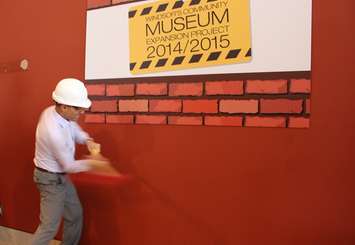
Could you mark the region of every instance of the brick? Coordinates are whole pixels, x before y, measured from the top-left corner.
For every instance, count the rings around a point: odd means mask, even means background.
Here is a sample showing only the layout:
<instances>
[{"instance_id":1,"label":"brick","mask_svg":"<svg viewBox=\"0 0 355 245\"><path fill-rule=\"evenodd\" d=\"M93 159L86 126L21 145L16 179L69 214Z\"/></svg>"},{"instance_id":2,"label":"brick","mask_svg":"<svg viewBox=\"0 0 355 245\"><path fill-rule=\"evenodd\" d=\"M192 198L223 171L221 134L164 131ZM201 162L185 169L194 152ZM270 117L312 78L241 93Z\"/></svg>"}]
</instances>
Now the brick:
<instances>
[{"instance_id":1,"label":"brick","mask_svg":"<svg viewBox=\"0 0 355 245\"><path fill-rule=\"evenodd\" d=\"M242 95L243 93L243 81L219 81L217 82L206 82L206 88L205 86L206 94L207 95Z\"/></svg>"},{"instance_id":2,"label":"brick","mask_svg":"<svg viewBox=\"0 0 355 245\"><path fill-rule=\"evenodd\" d=\"M107 6L111 5L111 0L88 0L87 3L87 9L89 9L101 7Z\"/></svg>"},{"instance_id":3,"label":"brick","mask_svg":"<svg viewBox=\"0 0 355 245\"><path fill-rule=\"evenodd\" d=\"M220 112L233 113L257 113L258 111L258 100L221 100L220 103L219 110Z\"/></svg>"},{"instance_id":4,"label":"brick","mask_svg":"<svg viewBox=\"0 0 355 245\"><path fill-rule=\"evenodd\" d=\"M150 100L149 103L149 111L152 112L181 112L182 108L182 105L181 100Z\"/></svg>"},{"instance_id":5,"label":"brick","mask_svg":"<svg viewBox=\"0 0 355 245\"><path fill-rule=\"evenodd\" d=\"M239 116L206 116L205 119L205 125L214 126L242 126L243 117Z\"/></svg>"},{"instance_id":6,"label":"brick","mask_svg":"<svg viewBox=\"0 0 355 245\"><path fill-rule=\"evenodd\" d=\"M112 4L115 4L128 2L132 2L134 0L112 0Z\"/></svg>"},{"instance_id":7,"label":"brick","mask_svg":"<svg viewBox=\"0 0 355 245\"><path fill-rule=\"evenodd\" d=\"M286 127L286 118L280 117L255 117L247 116L245 122L245 126L250 127Z\"/></svg>"},{"instance_id":8,"label":"brick","mask_svg":"<svg viewBox=\"0 0 355 245\"><path fill-rule=\"evenodd\" d=\"M134 122L134 116L132 115L107 115L106 118L106 123L119 124L133 124Z\"/></svg>"},{"instance_id":9,"label":"brick","mask_svg":"<svg viewBox=\"0 0 355 245\"><path fill-rule=\"evenodd\" d=\"M102 100L100 101L92 101L92 105L90 110L93 112L117 112L117 100Z\"/></svg>"},{"instance_id":10,"label":"brick","mask_svg":"<svg viewBox=\"0 0 355 245\"><path fill-rule=\"evenodd\" d=\"M303 101L301 100L280 99L261 99L260 104L260 112L263 113L301 113L302 111L302 105Z\"/></svg>"},{"instance_id":11,"label":"brick","mask_svg":"<svg viewBox=\"0 0 355 245\"><path fill-rule=\"evenodd\" d=\"M194 83L175 83L169 84L169 96L201 96L203 91L203 85L201 82L198 82Z\"/></svg>"},{"instance_id":12,"label":"brick","mask_svg":"<svg viewBox=\"0 0 355 245\"><path fill-rule=\"evenodd\" d=\"M107 85L107 96L134 96L134 84L116 84L114 85Z\"/></svg>"},{"instance_id":13,"label":"brick","mask_svg":"<svg viewBox=\"0 0 355 245\"><path fill-rule=\"evenodd\" d=\"M140 84L141 83L137 84L136 94L139 95L167 95L167 83L146 83Z\"/></svg>"},{"instance_id":14,"label":"brick","mask_svg":"<svg viewBox=\"0 0 355 245\"><path fill-rule=\"evenodd\" d=\"M119 111L122 112L148 112L148 100L119 100Z\"/></svg>"},{"instance_id":15,"label":"brick","mask_svg":"<svg viewBox=\"0 0 355 245\"><path fill-rule=\"evenodd\" d=\"M248 80L247 82L246 89L246 93L255 94L283 94L287 93L287 80Z\"/></svg>"},{"instance_id":16,"label":"brick","mask_svg":"<svg viewBox=\"0 0 355 245\"><path fill-rule=\"evenodd\" d=\"M87 123L105 123L105 115L103 114L92 114L86 113L84 118L84 122Z\"/></svg>"},{"instance_id":17,"label":"brick","mask_svg":"<svg viewBox=\"0 0 355 245\"><path fill-rule=\"evenodd\" d=\"M306 99L306 113L309 114L310 114L310 102L311 104L310 99Z\"/></svg>"},{"instance_id":18,"label":"brick","mask_svg":"<svg viewBox=\"0 0 355 245\"><path fill-rule=\"evenodd\" d=\"M137 115L136 118L136 124L166 124L167 122L167 117L162 115Z\"/></svg>"},{"instance_id":19,"label":"brick","mask_svg":"<svg viewBox=\"0 0 355 245\"><path fill-rule=\"evenodd\" d=\"M100 96L101 95L105 95L105 84L86 84L86 87L88 91L88 95L90 96L94 96L96 95Z\"/></svg>"},{"instance_id":20,"label":"brick","mask_svg":"<svg viewBox=\"0 0 355 245\"><path fill-rule=\"evenodd\" d=\"M291 128L309 128L310 124L310 120L309 118L297 117L291 117L290 116L289 121L288 127Z\"/></svg>"},{"instance_id":21,"label":"brick","mask_svg":"<svg viewBox=\"0 0 355 245\"><path fill-rule=\"evenodd\" d=\"M168 124L175 125L202 125L202 117L183 116L182 116L169 116L168 119Z\"/></svg>"},{"instance_id":22,"label":"brick","mask_svg":"<svg viewBox=\"0 0 355 245\"><path fill-rule=\"evenodd\" d=\"M186 113L217 113L218 107L217 100L183 100L183 112Z\"/></svg>"},{"instance_id":23,"label":"brick","mask_svg":"<svg viewBox=\"0 0 355 245\"><path fill-rule=\"evenodd\" d=\"M290 92L293 93L310 93L311 91L311 81L308 79L292 79L291 81L290 88Z\"/></svg>"}]
</instances>

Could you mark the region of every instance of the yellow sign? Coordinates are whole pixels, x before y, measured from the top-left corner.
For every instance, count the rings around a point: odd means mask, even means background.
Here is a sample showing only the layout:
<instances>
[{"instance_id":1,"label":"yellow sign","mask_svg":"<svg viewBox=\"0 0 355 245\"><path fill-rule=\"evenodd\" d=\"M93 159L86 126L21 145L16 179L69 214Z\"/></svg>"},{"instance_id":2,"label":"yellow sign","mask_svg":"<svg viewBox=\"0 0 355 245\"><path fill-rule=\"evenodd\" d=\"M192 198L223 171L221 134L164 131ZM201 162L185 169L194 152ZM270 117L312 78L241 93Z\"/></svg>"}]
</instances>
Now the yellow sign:
<instances>
[{"instance_id":1,"label":"yellow sign","mask_svg":"<svg viewBox=\"0 0 355 245\"><path fill-rule=\"evenodd\" d=\"M130 55L130 70L132 74L139 74L209 66L218 65L249 62L251 59L251 50L250 17L249 0L177 0L175 1L159 1L130 8L129 13Z\"/></svg>"}]
</instances>

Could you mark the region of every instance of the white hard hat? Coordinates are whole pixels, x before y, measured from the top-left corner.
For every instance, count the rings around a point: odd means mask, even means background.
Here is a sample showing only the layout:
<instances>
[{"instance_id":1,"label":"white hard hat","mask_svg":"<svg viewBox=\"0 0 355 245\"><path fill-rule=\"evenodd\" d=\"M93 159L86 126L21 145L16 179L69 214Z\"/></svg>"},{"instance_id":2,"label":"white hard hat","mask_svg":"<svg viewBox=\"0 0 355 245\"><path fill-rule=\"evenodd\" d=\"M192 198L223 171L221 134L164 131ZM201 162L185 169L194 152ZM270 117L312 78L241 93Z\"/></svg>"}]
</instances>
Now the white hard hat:
<instances>
[{"instance_id":1,"label":"white hard hat","mask_svg":"<svg viewBox=\"0 0 355 245\"><path fill-rule=\"evenodd\" d=\"M53 100L60 104L68 105L73 106L84 108L88 108L91 106L91 102L88 98L88 95L87 90L84 85L84 83L79 80L72 78L67 78L60 81L53 92L52 95Z\"/></svg>"}]
</instances>

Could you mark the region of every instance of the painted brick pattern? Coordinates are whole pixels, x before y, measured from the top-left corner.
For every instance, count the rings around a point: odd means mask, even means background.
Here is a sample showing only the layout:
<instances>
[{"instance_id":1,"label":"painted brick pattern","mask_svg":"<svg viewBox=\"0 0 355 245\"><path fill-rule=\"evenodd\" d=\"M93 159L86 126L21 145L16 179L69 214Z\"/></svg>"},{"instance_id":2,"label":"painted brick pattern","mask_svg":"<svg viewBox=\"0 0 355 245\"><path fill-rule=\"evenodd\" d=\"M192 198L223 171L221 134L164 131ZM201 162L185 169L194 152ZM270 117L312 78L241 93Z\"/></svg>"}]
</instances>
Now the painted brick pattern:
<instances>
[{"instance_id":1,"label":"painted brick pattern","mask_svg":"<svg viewBox=\"0 0 355 245\"><path fill-rule=\"evenodd\" d=\"M203 90L203 83L199 82L195 83L173 83L169 85L169 96L202 96Z\"/></svg>"},{"instance_id":2,"label":"painted brick pattern","mask_svg":"<svg viewBox=\"0 0 355 245\"><path fill-rule=\"evenodd\" d=\"M257 113L258 111L258 100L221 100L220 103L220 112L231 113Z\"/></svg>"},{"instance_id":3,"label":"painted brick pattern","mask_svg":"<svg viewBox=\"0 0 355 245\"><path fill-rule=\"evenodd\" d=\"M245 120L245 126L250 127L286 127L286 118L282 117L255 117L247 116Z\"/></svg>"},{"instance_id":4,"label":"painted brick pattern","mask_svg":"<svg viewBox=\"0 0 355 245\"><path fill-rule=\"evenodd\" d=\"M110 115L110 114L106 116L106 123L117 124L133 124L134 120L134 116L132 115Z\"/></svg>"},{"instance_id":5,"label":"painted brick pattern","mask_svg":"<svg viewBox=\"0 0 355 245\"><path fill-rule=\"evenodd\" d=\"M283 99L261 99L260 102L260 109L261 113L301 113L302 111L302 105L303 101L298 99L299 100Z\"/></svg>"},{"instance_id":6,"label":"painted brick pattern","mask_svg":"<svg viewBox=\"0 0 355 245\"><path fill-rule=\"evenodd\" d=\"M310 112L310 99L307 99L305 103L306 103L306 113L309 114Z\"/></svg>"},{"instance_id":7,"label":"painted brick pattern","mask_svg":"<svg viewBox=\"0 0 355 245\"><path fill-rule=\"evenodd\" d=\"M105 84L88 84L87 86L86 84L87 91L88 89L88 94L91 95L106 95L106 88Z\"/></svg>"},{"instance_id":8,"label":"painted brick pattern","mask_svg":"<svg viewBox=\"0 0 355 245\"><path fill-rule=\"evenodd\" d=\"M291 128L308 128L310 126L310 122L309 118L297 117L291 117L290 116L289 121L288 127Z\"/></svg>"},{"instance_id":9,"label":"painted brick pattern","mask_svg":"<svg viewBox=\"0 0 355 245\"><path fill-rule=\"evenodd\" d=\"M108 85L106 90L107 92L106 96L133 96L134 94L134 88L135 90L134 84L121 84L117 85Z\"/></svg>"},{"instance_id":10,"label":"painted brick pattern","mask_svg":"<svg viewBox=\"0 0 355 245\"><path fill-rule=\"evenodd\" d=\"M105 114L101 113L96 114L86 113L85 117L84 122L89 123L105 123Z\"/></svg>"},{"instance_id":11,"label":"painted brick pattern","mask_svg":"<svg viewBox=\"0 0 355 245\"><path fill-rule=\"evenodd\" d=\"M104 100L96 101L96 100L92 102L92 105L90 110L93 112L117 112L117 100Z\"/></svg>"},{"instance_id":12,"label":"painted brick pattern","mask_svg":"<svg viewBox=\"0 0 355 245\"><path fill-rule=\"evenodd\" d=\"M85 123L130 124L184 125L230 126L253 127L273 127L306 128L310 126L310 79L302 79L284 78L286 79L264 80L247 79L243 80L200 81L192 82L160 81L152 82L136 81L120 83L119 81L107 83L100 80L87 82L88 93L93 103L85 118Z\"/></svg>"},{"instance_id":13,"label":"painted brick pattern","mask_svg":"<svg viewBox=\"0 0 355 245\"><path fill-rule=\"evenodd\" d=\"M136 124L166 124L167 117L162 115L137 115L136 120Z\"/></svg>"},{"instance_id":14,"label":"painted brick pattern","mask_svg":"<svg viewBox=\"0 0 355 245\"><path fill-rule=\"evenodd\" d=\"M119 111L122 112L148 112L148 100L139 99L137 100L119 100Z\"/></svg>"},{"instance_id":15,"label":"painted brick pattern","mask_svg":"<svg viewBox=\"0 0 355 245\"><path fill-rule=\"evenodd\" d=\"M112 0L112 4L114 5L115 4L125 3L132 2L132 0Z\"/></svg>"},{"instance_id":16,"label":"painted brick pattern","mask_svg":"<svg viewBox=\"0 0 355 245\"><path fill-rule=\"evenodd\" d=\"M141 84L137 84L137 92L136 90L137 95L166 95L167 93L167 83L145 83Z\"/></svg>"},{"instance_id":17,"label":"painted brick pattern","mask_svg":"<svg viewBox=\"0 0 355 245\"><path fill-rule=\"evenodd\" d=\"M287 93L287 80L249 80L248 82L247 80L246 92L250 94L282 94Z\"/></svg>"},{"instance_id":18,"label":"painted brick pattern","mask_svg":"<svg viewBox=\"0 0 355 245\"><path fill-rule=\"evenodd\" d=\"M243 121L243 117L241 116L206 116L205 119L205 125L212 126L242 126Z\"/></svg>"},{"instance_id":19,"label":"painted brick pattern","mask_svg":"<svg viewBox=\"0 0 355 245\"><path fill-rule=\"evenodd\" d=\"M182 104L181 100L151 100L149 104L149 112L181 112L182 108Z\"/></svg>"},{"instance_id":20,"label":"painted brick pattern","mask_svg":"<svg viewBox=\"0 0 355 245\"><path fill-rule=\"evenodd\" d=\"M87 3L88 1L87 9L92 9L106 7L113 5L125 3L133 2L133 0L88 0Z\"/></svg>"},{"instance_id":21,"label":"painted brick pattern","mask_svg":"<svg viewBox=\"0 0 355 245\"><path fill-rule=\"evenodd\" d=\"M87 0L87 8L90 9L109 6L111 5L111 0Z\"/></svg>"},{"instance_id":22,"label":"painted brick pattern","mask_svg":"<svg viewBox=\"0 0 355 245\"><path fill-rule=\"evenodd\" d=\"M217 100L184 100L183 103L183 112L186 113L217 113Z\"/></svg>"},{"instance_id":23,"label":"painted brick pattern","mask_svg":"<svg viewBox=\"0 0 355 245\"><path fill-rule=\"evenodd\" d=\"M202 125L202 117L200 116L171 116L169 117L168 118L168 124L175 125Z\"/></svg>"},{"instance_id":24,"label":"painted brick pattern","mask_svg":"<svg viewBox=\"0 0 355 245\"><path fill-rule=\"evenodd\" d=\"M215 82L206 82L206 95L239 95L243 94L243 81L219 81Z\"/></svg>"},{"instance_id":25,"label":"painted brick pattern","mask_svg":"<svg viewBox=\"0 0 355 245\"><path fill-rule=\"evenodd\" d=\"M293 93L310 93L311 91L311 83L309 79L291 79L290 92Z\"/></svg>"}]
</instances>

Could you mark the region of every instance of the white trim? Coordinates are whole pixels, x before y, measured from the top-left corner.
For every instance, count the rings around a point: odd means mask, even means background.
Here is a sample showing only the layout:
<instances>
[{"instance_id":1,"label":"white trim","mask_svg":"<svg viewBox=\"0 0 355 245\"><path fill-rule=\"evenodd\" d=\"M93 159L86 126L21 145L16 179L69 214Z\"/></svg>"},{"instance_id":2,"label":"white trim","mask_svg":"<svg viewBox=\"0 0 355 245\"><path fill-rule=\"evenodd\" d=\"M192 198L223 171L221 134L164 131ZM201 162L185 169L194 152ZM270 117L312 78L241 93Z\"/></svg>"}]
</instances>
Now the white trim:
<instances>
[{"instance_id":1,"label":"white trim","mask_svg":"<svg viewBox=\"0 0 355 245\"><path fill-rule=\"evenodd\" d=\"M252 61L247 63L215 66L200 68L161 72L139 75L132 75L129 70L129 44L128 11L130 7L147 3L154 2L156 0L149 0L149 1L126 4L92 10L87 11L86 49L85 64L85 79L99 79L145 77L152 77L186 75L245 73L274 72L311 71L311 30L312 8L312 0L250 0L251 7L252 55Z\"/></svg>"}]
</instances>

